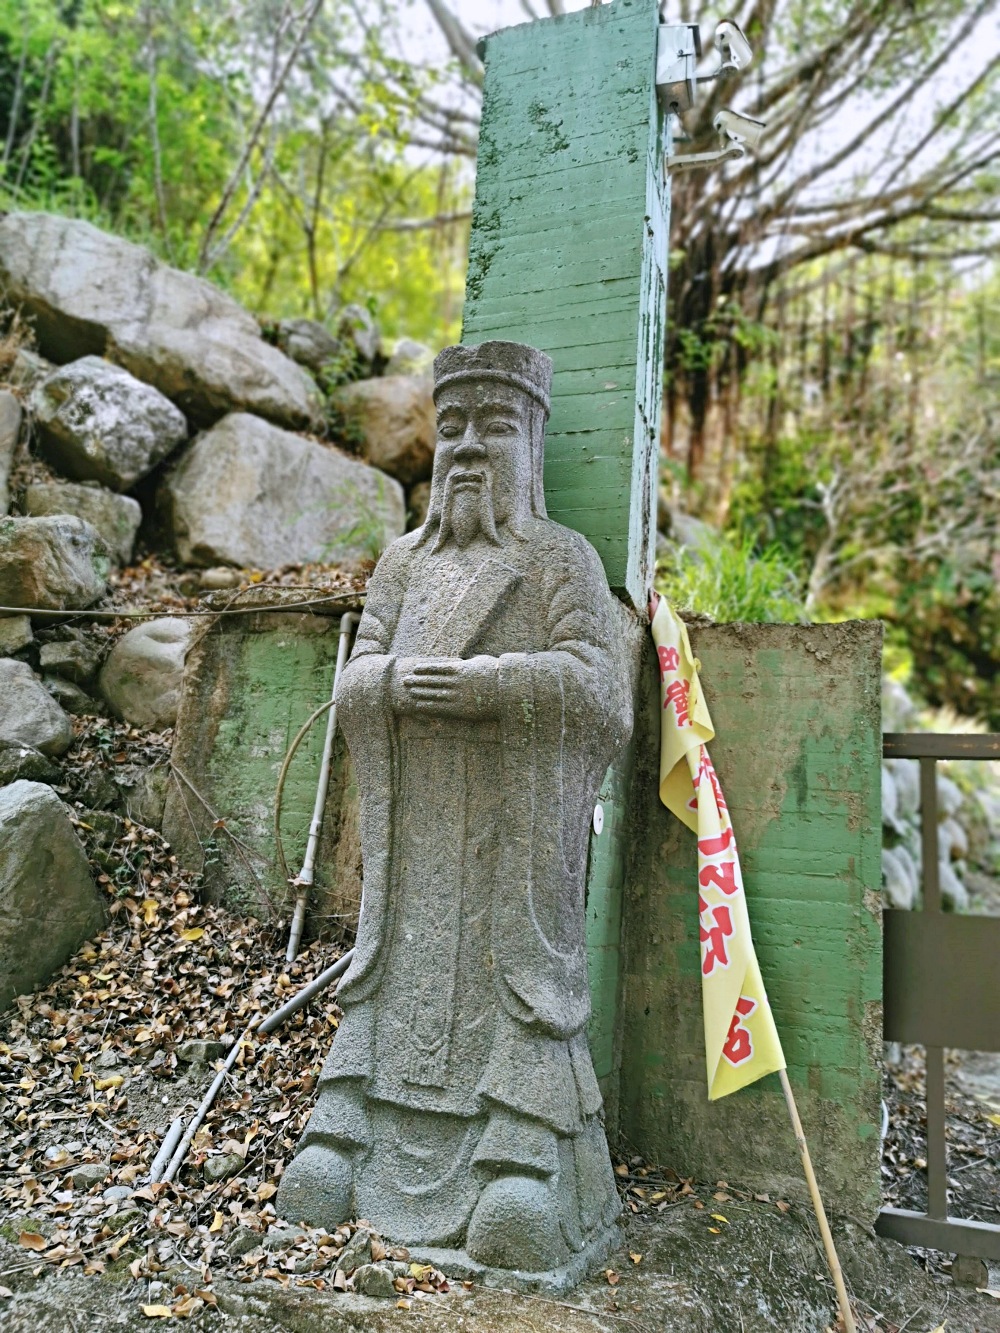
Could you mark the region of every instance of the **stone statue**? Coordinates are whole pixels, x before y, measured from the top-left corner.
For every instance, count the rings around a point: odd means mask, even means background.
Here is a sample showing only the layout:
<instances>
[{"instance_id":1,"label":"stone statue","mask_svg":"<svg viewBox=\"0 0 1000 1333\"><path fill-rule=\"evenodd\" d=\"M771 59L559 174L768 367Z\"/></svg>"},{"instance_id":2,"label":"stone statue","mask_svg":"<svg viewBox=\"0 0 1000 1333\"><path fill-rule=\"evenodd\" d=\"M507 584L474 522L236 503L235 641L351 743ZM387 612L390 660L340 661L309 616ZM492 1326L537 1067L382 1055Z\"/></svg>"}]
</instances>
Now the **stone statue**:
<instances>
[{"instance_id":1,"label":"stone statue","mask_svg":"<svg viewBox=\"0 0 1000 1333\"><path fill-rule=\"evenodd\" d=\"M584 889L589 828L602 776L631 731L631 704L623 655L616 649L612 600L598 555L581 535L547 519L541 482L552 365L546 354L518 343L494 342L443 350L434 363L438 435L428 520L387 548L373 575L355 649L338 686L338 711L360 784L364 893L355 957L338 993L344 1015L320 1079L318 1102L276 1200L283 1217L329 1228L354 1215L364 1216L388 1236L455 1267L573 1275L606 1246L618 1205L586 1030L590 1011L584 932Z\"/></svg>"}]
</instances>

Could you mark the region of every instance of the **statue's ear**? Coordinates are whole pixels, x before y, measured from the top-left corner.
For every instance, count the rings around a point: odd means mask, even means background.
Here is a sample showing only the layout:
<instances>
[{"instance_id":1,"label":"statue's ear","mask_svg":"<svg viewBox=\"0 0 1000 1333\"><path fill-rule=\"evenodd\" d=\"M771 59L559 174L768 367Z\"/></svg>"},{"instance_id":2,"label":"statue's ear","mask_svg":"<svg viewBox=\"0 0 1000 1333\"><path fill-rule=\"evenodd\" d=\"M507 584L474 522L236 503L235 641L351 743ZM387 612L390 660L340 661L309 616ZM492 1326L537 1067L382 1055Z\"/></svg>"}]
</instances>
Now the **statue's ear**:
<instances>
[{"instance_id":1,"label":"statue's ear","mask_svg":"<svg viewBox=\"0 0 1000 1333\"><path fill-rule=\"evenodd\" d=\"M544 494L544 443L547 414L541 405L535 404L532 408L530 429L531 441L532 476L532 511L537 518L548 518Z\"/></svg>"}]
</instances>

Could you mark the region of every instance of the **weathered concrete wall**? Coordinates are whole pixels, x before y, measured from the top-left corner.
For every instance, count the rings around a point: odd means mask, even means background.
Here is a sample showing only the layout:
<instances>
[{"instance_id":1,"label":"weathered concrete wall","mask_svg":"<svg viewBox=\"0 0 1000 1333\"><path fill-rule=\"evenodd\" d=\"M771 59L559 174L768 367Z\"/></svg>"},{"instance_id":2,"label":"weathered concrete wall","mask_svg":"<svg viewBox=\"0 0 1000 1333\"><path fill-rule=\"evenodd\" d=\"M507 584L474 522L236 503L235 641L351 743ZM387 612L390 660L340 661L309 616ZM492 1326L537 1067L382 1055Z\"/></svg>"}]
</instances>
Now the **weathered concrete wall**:
<instances>
[{"instance_id":1,"label":"weathered concrete wall","mask_svg":"<svg viewBox=\"0 0 1000 1333\"><path fill-rule=\"evenodd\" d=\"M756 947L821 1186L832 1206L863 1218L878 1207L881 1036L880 779L880 625L869 621L826 626L732 625L692 628L691 637L718 736L710 749L727 798L737 836ZM638 729L638 765L630 820L633 855L626 882L623 933L622 1051L619 1126L626 1140L649 1158L696 1176L742 1183L776 1194L803 1193L801 1170L776 1075L714 1104L707 1101L697 936L696 839L658 803L656 770L659 723L658 677L650 645Z\"/></svg>"},{"instance_id":2,"label":"weathered concrete wall","mask_svg":"<svg viewBox=\"0 0 1000 1333\"><path fill-rule=\"evenodd\" d=\"M273 831L276 786L282 761L298 729L330 693L337 651L339 616L352 606L337 604L330 612L261 612L220 618L203 631L188 653L183 694L171 757L176 767L167 799L163 830L185 866L204 870L208 893L238 911L272 919L287 911L290 895L278 868ZM360 899L361 867L356 788L346 748L338 732L307 933L333 934L342 923L354 924ZM290 767L283 793L281 831L290 874L299 872L316 793L325 729L325 715L312 726ZM271 602L301 602L302 593L271 593ZM215 814L226 824L215 829Z\"/></svg>"}]
</instances>

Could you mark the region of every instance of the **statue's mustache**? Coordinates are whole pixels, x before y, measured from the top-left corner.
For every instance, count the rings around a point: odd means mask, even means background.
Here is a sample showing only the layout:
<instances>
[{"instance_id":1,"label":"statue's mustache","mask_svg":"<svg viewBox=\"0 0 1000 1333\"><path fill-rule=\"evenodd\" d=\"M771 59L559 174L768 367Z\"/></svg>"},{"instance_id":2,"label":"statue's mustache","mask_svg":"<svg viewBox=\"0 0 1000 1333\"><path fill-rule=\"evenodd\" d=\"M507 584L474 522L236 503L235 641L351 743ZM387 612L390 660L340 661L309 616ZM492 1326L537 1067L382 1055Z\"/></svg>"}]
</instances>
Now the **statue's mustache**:
<instances>
[{"instance_id":1,"label":"statue's mustache","mask_svg":"<svg viewBox=\"0 0 1000 1333\"><path fill-rule=\"evenodd\" d=\"M491 480L485 472L475 471L455 466L447 476L439 515L435 515L439 523L437 536L431 551L436 552L454 537L456 496L459 491L474 494L476 500L478 527L483 536L494 545L500 545L496 524Z\"/></svg>"}]
</instances>

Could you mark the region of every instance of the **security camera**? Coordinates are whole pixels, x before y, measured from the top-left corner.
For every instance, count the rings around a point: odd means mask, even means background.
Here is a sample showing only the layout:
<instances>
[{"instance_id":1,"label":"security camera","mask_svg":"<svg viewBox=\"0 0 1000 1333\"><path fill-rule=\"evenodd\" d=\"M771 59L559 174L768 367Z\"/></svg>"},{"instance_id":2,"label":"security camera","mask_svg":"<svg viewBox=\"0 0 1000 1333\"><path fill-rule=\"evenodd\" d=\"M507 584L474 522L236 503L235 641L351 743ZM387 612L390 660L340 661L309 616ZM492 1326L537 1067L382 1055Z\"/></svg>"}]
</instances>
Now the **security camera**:
<instances>
[{"instance_id":1,"label":"security camera","mask_svg":"<svg viewBox=\"0 0 1000 1333\"><path fill-rule=\"evenodd\" d=\"M731 20L725 20L717 26L715 38L716 44L721 53L722 59L720 70L730 70L739 71L745 69L752 61L753 51L747 39L737 24Z\"/></svg>"},{"instance_id":2,"label":"security camera","mask_svg":"<svg viewBox=\"0 0 1000 1333\"><path fill-rule=\"evenodd\" d=\"M720 136L720 142L727 140L752 150L757 147L766 127L765 122L738 113L728 108L723 108L716 115L713 121L714 127Z\"/></svg>"}]
</instances>

